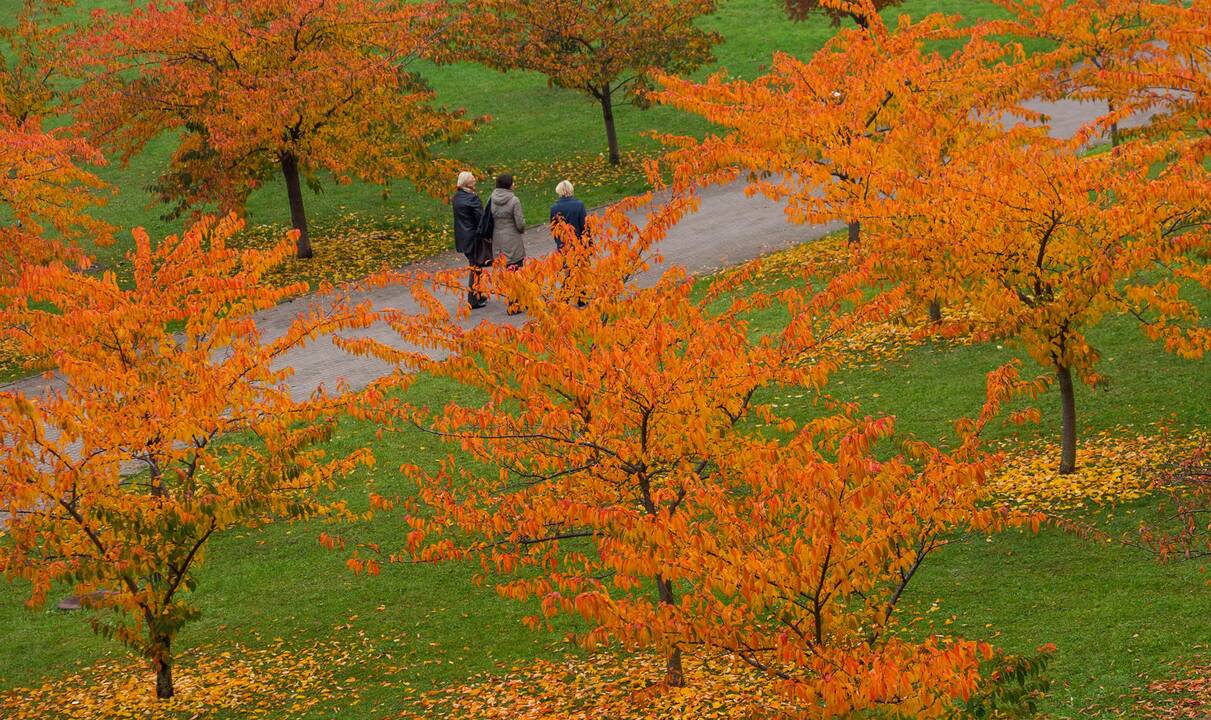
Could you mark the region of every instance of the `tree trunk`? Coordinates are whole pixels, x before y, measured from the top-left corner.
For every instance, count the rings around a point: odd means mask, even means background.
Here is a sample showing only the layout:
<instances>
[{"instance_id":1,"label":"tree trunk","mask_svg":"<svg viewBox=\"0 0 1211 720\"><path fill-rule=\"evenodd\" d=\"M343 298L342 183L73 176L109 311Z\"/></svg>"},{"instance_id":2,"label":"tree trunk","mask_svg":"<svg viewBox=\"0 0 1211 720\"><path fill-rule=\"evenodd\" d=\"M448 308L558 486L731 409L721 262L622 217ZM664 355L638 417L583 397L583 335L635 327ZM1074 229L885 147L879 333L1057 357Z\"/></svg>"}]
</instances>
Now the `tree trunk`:
<instances>
[{"instance_id":1,"label":"tree trunk","mask_svg":"<svg viewBox=\"0 0 1211 720\"><path fill-rule=\"evenodd\" d=\"M618 166L621 162L620 150L613 110L612 89L606 84L599 95L602 109L604 123L607 136L609 151L609 160L611 165Z\"/></svg>"},{"instance_id":2,"label":"tree trunk","mask_svg":"<svg viewBox=\"0 0 1211 720\"><path fill-rule=\"evenodd\" d=\"M928 314L930 322L935 323L941 322L943 318L942 313L942 308L940 303L937 299L930 302L928 309Z\"/></svg>"},{"instance_id":3,"label":"tree trunk","mask_svg":"<svg viewBox=\"0 0 1211 720\"><path fill-rule=\"evenodd\" d=\"M674 647L668 656L666 666L666 684L671 687L684 687L686 683L682 662L682 654L680 648ZM675 599L671 582L657 574L656 581L660 604L675 605Z\"/></svg>"},{"instance_id":4,"label":"tree trunk","mask_svg":"<svg viewBox=\"0 0 1211 720\"><path fill-rule=\"evenodd\" d=\"M282 171L287 187L292 223L294 229L298 231L297 245L297 258L311 258L313 254L310 242L307 221L302 192L297 158L292 153L282 152L280 158Z\"/></svg>"},{"instance_id":5,"label":"tree trunk","mask_svg":"<svg viewBox=\"0 0 1211 720\"><path fill-rule=\"evenodd\" d=\"M1062 436L1061 459L1059 470L1060 474L1070 474L1076 470L1076 444L1077 438L1074 387L1070 368L1062 366L1056 371L1061 395L1062 409Z\"/></svg>"},{"instance_id":6,"label":"tree trunk","mask_svg":"<svg viewBox=\"0 0 1211 720\"><path fill-rule=\"evenodd\" d=\"M861 222L858 220L852 220L848 222L848 241L851 246L859 244L861 233Z\"/></svg>"},{"instance_id":7,"label":"tree trunk","mask_svg":"<svg viewBox=\"0 0 1211 720\"><path fill-rule=\"evenodd\" d=\"M1111 124L1110 131L1110 136L1112 148L1117 148L1120 142L1119 129L1118 123L1116 122ZM1113 102L1108 102L1108 109L1110 113L1115 112L1115 107Z\"/></svg>"},{"instance_id":8,"label":"tree trunk","mask_svg":"<svg viewBox=\"0 0 1211 720\"><path fill-rule=\"evenodd\" d=\"M158 651L160 655L154 662L156 673L156 696L160 699L167 699L174 696L170 646L172 642L166 638L160 641Z\"/></svg>"}]
</instances>

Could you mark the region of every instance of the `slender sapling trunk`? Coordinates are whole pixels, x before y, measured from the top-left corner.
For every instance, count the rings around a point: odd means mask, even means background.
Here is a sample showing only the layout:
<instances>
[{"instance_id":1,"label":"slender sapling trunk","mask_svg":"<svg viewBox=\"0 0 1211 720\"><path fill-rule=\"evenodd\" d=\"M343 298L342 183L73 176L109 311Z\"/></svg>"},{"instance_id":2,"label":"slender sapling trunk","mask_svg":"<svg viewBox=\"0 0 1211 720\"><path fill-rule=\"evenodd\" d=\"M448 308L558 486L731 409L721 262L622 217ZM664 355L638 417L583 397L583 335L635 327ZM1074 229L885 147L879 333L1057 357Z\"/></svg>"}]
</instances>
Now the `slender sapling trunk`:
<instances>
[{"instance_id":1,"label":"slender sapling trunk","mask_svg":"<svg viewBox=\"0 0 1211 720\"><path fill-rule=\"evenodd\" d=\"M171 647L171 640L167 638L161 638L157 643L157 650L158 656L154 661L154 666L156 670L156 698L161 699L167 699L174 696L174 688L172 672Z\"/></svg>"},{"instance_id":2,"label":"slender sapling trunk","mask_svg":"<svg viewBox=\"0 0 1211 720\"><path fill-rule=\"evenodd\" d=\"M298 231L297 247L297 258L311 258L313 253L309 237L308 227L300 181L298 159L292 152L282 152L280 158L282 171L287 187L292 223L294 229Z\"/></svg>"},{"instance_id":3,"label":"slender sapling trunk","mask_svg":"<svg viewBox=\"0 0 1211 720\"><path fill-rule=\"evenodd\" d=\"M668 656L666 664L666 684L671 687L684 687L686 683L682 662L682 654L680 648L674 647ZM676 603L671 581L665 579L657 574L656 581L660 603L672 606Z\"/></svg>"},{"instance_id":4,"label":"slender sapling trunk","mask_svg":"<svg viewBox=\"0 0 1211 720\"><path fill-rule=\"evenodd\" d=\"M1061 395L1062 411L1062 436L1061 459L1059 470L1060 474L1070 474L1076 470L1076 445L1077 437L1074 386L1071 371L1067 366L1060 366L1057 371L1057 377Z\"/></svg>"},{"instance_id":5,"label":"slender sapling trunk","mask_svg":"<svg viewBox=\"0 0 1211 720\"><path fill-rule=\"evenodd\" d=\"M612 90L607 83L602 89L599 95L607 137L609 150L609 160L612 166L618 166L621 162L620 150L613 110Z\"/></svg>"},{"instance_id":6,"label":"slender sapling trunk","mask_svg":"<svg viewBox=\"0 0 1211 720\"><path fill-rule=\"evenodd\" d=\"M942 321L943 317L941 303L937 299L930 302L928 309L928 316L931 323L938 323Z\"/></svg>"}]
</instances>

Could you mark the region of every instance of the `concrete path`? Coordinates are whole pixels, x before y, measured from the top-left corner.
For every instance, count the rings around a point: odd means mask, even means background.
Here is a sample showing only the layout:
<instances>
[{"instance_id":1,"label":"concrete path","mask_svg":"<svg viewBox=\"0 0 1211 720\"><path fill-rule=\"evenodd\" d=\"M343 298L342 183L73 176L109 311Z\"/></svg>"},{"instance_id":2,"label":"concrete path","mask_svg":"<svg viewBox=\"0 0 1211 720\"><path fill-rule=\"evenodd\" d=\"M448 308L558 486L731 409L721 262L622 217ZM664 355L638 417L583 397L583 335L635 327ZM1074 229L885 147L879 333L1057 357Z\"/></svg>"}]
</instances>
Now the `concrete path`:
<instances>
[{"instance_id":1,"label":"concrete path","mask_svg":"<svg viewBox=\"0 0 1211 720\"><path fill-rule=\"evenodd\" d=\"M696 275L740 264L763 255L822 237L840 225L808 226L788 224L781 206L762 197L747 198L744 193L744 182L702 190L700 209L673 228L658 248L667 263L679 265ZM335 347L329 339L322 339L287 355L282 362L296 370L291 383L293 393L301 398L321 386L332 387L339 380L358 390L391 370L378 360L353 356ZM1104 105L1071 101L1029 103L1030 108L1050 115L1053 136L1070 138L1079 128L1106 111ZM256 319L267 339L279 336L314 298L305 296L260 313ZM412 309L415 305L406 289L396 287L375 291L365 296L378 308ZM526 234L527 251L534 258L555 250L548 226L532 227ZM407 272L465 267L465 260L457 253L449 252L403 269ZM474 313L467 323L518 321L507 317L503 305L496 300ZM0 391L14 391L36 396L46 391L48 381L38 376L0 387ZM383 324L357 334L398 345L398 337ZM463 301L463 296L451 294L444 300L450 308ZM653 268L639 282L652 282L661 268ZM1124 125L1146 123L1144 117Z\"/></svg>"}]
</instances>

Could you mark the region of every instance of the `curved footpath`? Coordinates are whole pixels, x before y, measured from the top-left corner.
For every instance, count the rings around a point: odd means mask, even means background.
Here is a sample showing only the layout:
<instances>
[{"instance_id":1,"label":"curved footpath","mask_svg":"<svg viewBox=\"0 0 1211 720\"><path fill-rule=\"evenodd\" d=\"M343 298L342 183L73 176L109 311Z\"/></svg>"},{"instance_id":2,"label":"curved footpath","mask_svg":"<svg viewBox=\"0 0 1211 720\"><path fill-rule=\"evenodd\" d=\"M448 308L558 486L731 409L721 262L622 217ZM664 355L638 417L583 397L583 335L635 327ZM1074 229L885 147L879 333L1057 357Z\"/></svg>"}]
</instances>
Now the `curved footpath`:
<instances>
[{"instance_id":1,"label":"curved footpath","mask_svg":"<svg viewBox=\"0 0 1211 720\"><path fill-rule=\"evenodd\" d=\"M658 247L667 264L680 265L693 274L703 274L744 263L758 257L816 239L842 227L838 224L806 226L789 224L780 205L761 196L749 198L744 195L744 181L702 190L700 209L677 224ZM281 363L295 369L290 385L295 396L302 398L321 386L333 387L339 380L358 390L391 371L388 365L375 359L354 356L335 347L330 339L324 338L284 356ZM1030 108L1050 115L1052 135L1070 138L1078 129L1106 111L1104 104L1063 101L1053 103L1040 101L1029 103ZM304 296L258 314L257 321L267 340L279 336L315 298ZM363 295L377 308L415 309L415 304L406 288L390 287ZM466 267L462 255L449 252L401 269L405 272ZM526 234L527 250L533 258L555 250L547 225L531 228ZM502 302L495 300L464 321L470 325L485 321L503 323L521 320L507 317ZM0 386L0 391L39 395L54 381L39 376ZM389 344L398 344L399 337L383 323L356 334L373 337ZM662 268L652 268L639 281L651 283ZM464 300L463 294L444 298L451 309ZM1137 117L1132 124L1139 124L1146 119Z\"/></svg>"}]
</instances>

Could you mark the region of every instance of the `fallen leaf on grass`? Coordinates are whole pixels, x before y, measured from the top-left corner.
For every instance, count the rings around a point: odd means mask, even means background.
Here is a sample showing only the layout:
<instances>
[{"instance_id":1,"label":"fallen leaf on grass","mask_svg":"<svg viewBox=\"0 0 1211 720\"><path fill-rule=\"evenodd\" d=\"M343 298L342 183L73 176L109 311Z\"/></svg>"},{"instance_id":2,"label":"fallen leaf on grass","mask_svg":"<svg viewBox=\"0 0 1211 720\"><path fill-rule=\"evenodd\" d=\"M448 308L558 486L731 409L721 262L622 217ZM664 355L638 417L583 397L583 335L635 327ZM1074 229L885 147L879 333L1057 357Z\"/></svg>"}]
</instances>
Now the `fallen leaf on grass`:
<instances>
[{"instance_id":1,"label":"fallen leaf on grass","mask_svg":"<svg viewBox=\"0 0 1211 720\"><path fill-rule=\"evenodd\" d=\"M1176 677L1151 682L1147 687L1147 694L1135 702L1135 709L1141 717L1151 720L1205 720L1211 717L1211 657L1198 655L1192 659L1177 665Z\"/></svg>"},{"instance_id":2,"label":"fallen leaf on grass","mask_svg":"<svg viewBox=\"0 0 1211 720\"><path fill-rule=\"evenodd\" d=\"M1046 511L1062 511L1097 505L1111 505L1140 498L1150 493L1162 467L1175 458L1187 457L1211 439L1211 434L1201 428L1178 433L1155 428L1144 434L1125 428L1115 428L1081 439L1078 449L1078 466L1074 473L1063 475L1058 473L1059 446L1054 442L1042 440L1005 448L1007 459L1002 469L989 483L993 494L1019 508Z\"/></svg>"},{"instance_id":3,"label":"fallen leaf on grass","mask_svg":"<svg viewBox=\"0 0 1211 720\"><path fill-rule=\"evenodd\" d=\"M742 663L725 659L705 661L691 657L685 658L688 687L676 688L653 682L662 675L665 660L649 653L630 657L624 662L605 653L587 658L576 658L553 662L543 660L501 676L483 676L466 685L441 689L418 696L400 717L406 719L441 717L453 720L651 720L747 720L754 717L773 718L788 717L789 709L775 680L758 674Z\"/></svg>"},{"instance_id":4,"label":"fallen leaf on grass","mask_svg":"<svg viewBox=\"0 0 1211 720\"><path fill-rule=\"evenodd\" d=\"M0 692L0 716L8 720L117 720L137 718L173 720L225 716L248 718L280 718L300 716L322 701L340 696L350 703L358 698L355 691L339 687L334 673L357 656L354 646L329 641L299 650L278 641L265 648L254 649L243 645L199 648L181 655L174 670L175 697L159 701L154 694L154 676L144 662L132 659L102 661L78 673L48 680L36 687Z\"/></svg>"}]
</instances>

